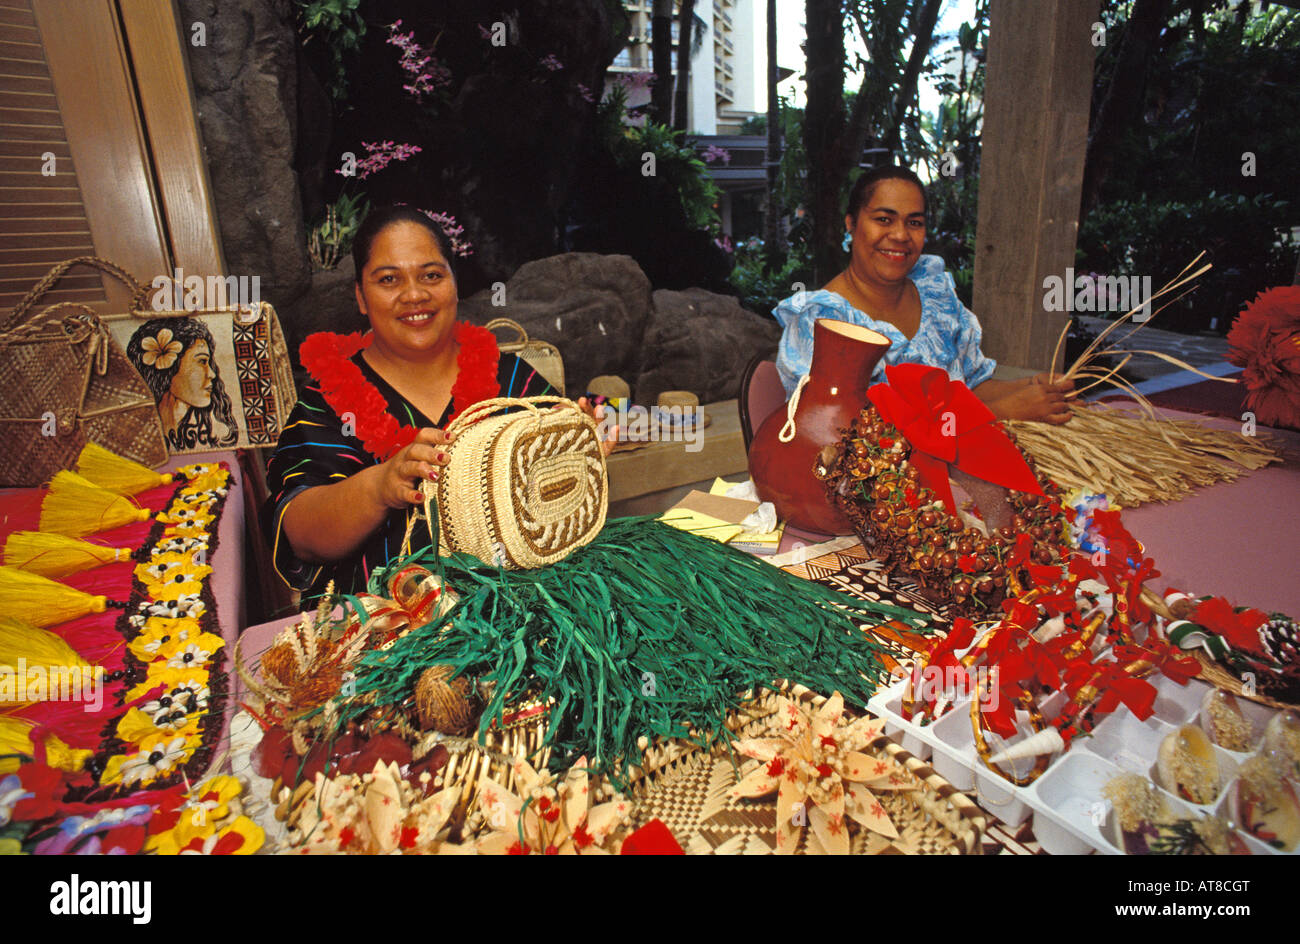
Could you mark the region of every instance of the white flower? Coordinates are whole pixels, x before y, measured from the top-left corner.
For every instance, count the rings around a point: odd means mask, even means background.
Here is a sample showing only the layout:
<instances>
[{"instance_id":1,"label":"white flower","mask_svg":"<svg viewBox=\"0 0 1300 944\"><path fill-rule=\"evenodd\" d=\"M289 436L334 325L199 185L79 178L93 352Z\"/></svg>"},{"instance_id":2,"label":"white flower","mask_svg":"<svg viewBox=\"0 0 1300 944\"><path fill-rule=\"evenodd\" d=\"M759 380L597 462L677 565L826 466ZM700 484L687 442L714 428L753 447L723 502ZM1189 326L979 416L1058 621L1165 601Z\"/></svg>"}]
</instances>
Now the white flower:
<instances>
[{"instance_id":1,"label":"white flower","mask_svg":"<svg viewBox=\"0 0 1300 944\"><path fill-rule=\"evenodd\" d=\"M159 370L166 370L174 363L183 350L183 345L178 341L173 339L173 332L168 328L163 328L156 337L146 337L142 342L142 359L144 363Z\"/></svg>"},{"instance_id":2,"label":"white flower","mask_svg":"<svg viewBox=\"0 0 1300 944\"><path fill-rule=\"evenodd\" d=\"M168 660L167 665L172 668L184 669L202 666L210 661L213 650L206 649L198 643L194 642L187 645L184 649L177 652Z\"/></svg>"},{"instance_id":3,"label":"white flower","mask_svg":"<svg viewBox=\"0 0 1300 944\"><path fill-rule=\"evenodd\" d=\"M128 786L138 781L142 783L162 776L169 772L190 753L184 737L176 737L169 741L161 742L150 749L143 750L127 758L122 764L121 771L123 784Z\"/></svg>"}]
</instances>

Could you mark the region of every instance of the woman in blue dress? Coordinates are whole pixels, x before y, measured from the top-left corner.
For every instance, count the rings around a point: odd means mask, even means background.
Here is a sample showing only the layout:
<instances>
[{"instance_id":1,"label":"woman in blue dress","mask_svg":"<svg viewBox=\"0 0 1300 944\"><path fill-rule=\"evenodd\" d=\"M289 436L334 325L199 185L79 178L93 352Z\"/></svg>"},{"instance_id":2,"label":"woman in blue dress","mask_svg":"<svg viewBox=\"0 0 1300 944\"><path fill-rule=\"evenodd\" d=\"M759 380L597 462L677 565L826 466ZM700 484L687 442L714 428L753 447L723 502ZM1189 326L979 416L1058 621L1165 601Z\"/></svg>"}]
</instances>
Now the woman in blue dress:
<instances>
[{"instance_id":1,"label":"woman in blue dress","mask_svg":"<svg viewBox=\"0 0 1300 944\"><path fill-rule=\"evenodd\" d=\"M952 379L963 381L1001 419L1030 419L1061 425L1071 418L1066 396L1073 388L1072 380L1052 380L1046 373L1012 382L991 379L997 364L981 352L981 329L976 316L961 304L941 257L922 255L926 231L926 201L922 180L905 168L887 166L860 176L851 193L845 223L851 254L848 267L819 291L799 293L779 303L773 313L784 329L776 363L788 396L811 365L813 326L817 319L826 318L859 324L885 335L892 344L876 369L873 381L883 380L886 364L921 363L944 368Z\"/></svg>"}]
</instances>

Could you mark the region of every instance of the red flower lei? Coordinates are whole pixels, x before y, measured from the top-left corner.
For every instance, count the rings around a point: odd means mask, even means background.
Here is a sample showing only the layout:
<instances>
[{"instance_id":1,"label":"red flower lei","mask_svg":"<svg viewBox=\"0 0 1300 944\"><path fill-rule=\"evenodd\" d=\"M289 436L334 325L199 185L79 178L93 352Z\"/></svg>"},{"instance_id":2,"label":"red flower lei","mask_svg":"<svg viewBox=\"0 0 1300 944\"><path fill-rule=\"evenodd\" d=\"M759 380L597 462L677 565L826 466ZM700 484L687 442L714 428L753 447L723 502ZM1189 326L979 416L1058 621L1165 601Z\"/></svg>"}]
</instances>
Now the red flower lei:
<instances>
[{"instance_id":1,"label":"red flower lei","mask_svg":"<svg viewBox=\"0 0 1300 944\"><path fill-rule=\"evenodd\" d=\"M418 431L414 426L402 426L388 411L386 400L350 358L371 344L374 335L355 333L347 335L319 332L309 336L300 347L301 363L319 383L323 398L339 417L350 412L355 418L356 435L368 452L385 462L415 439ZM453 420L468 406L499 395L498 369L499 352L495 338L488 329L458 321L455 326L455 340L459 346L457 360L458 374L452 388Z\"/></svg>"}]
</instances>

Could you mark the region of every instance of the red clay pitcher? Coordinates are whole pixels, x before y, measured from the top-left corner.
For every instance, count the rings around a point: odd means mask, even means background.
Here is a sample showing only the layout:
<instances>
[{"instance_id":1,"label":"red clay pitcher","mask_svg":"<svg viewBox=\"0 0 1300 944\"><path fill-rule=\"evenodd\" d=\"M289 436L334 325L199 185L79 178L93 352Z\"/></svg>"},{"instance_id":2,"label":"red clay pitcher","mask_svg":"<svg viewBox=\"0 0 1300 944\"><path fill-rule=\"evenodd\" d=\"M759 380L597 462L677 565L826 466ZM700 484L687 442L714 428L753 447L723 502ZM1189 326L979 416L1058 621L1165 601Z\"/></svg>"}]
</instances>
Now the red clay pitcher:
<instances>
[{"instance_id":1,"label":"red clay pitcher","mask_svg":"<svg viewBox=\"0 0 1300 944\"><path fill-rule=\"evenodd\" d=\"M814 326L814 348L810 373L786 405L769 416L755 435L748 456L750 473L755 483L760 500L773 502L778 516L797 528L833 535L854 533L851 525L829 501L822 482L815 477L814 466L822 446L836 443L865 405L872 372L891 344L885 336L859 325L828 319L818 319Z\"/></svg>"}]
</instances>

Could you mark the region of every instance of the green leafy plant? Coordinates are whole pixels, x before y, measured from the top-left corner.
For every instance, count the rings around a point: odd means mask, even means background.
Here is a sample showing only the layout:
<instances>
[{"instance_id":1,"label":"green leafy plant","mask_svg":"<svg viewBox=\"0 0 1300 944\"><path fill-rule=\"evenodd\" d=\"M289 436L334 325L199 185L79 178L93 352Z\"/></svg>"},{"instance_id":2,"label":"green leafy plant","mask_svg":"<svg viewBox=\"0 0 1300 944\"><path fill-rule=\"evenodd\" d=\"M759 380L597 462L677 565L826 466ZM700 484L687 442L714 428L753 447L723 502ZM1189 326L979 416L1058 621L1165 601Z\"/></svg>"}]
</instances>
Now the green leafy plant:
<instances>
[{"instance_id":1,"label":"green leafy plant","mask_svg":"<svg viewBox=\"0 0 1300 944\"><path fill-rule=\"evenodd\" d=\"M338 102L346 98L348 89L344 57L359 50L361 38L365 35L366 25L358 10L361 0L298 0L300 19L300 33L304 35L304 46L317 38L326 48L330 71L325 83L332 97Z\"/></svg>"},{"instance_id":2,"label":"green leafy plant","mask_svg":"<svg viewBox=\"0 0 1300 944\"><path fill-rule=\"evenodd\" d=\"M1198 291L1171 306L1160 318L1160 327L1189 330L1204 328L1217 316L1217 327L1225 331L1239 305L1267 287L1289 282L1295 253L1288 233L1292 220L1290 204L1271 195L1220 194L1213 191L1196 200L1120 199L1103 204L1085 218L1080 229L1077 271L1092 270L1111 275L1150 275L1157 284L1182 268L1187 257L1203 249L1214 266Z\"/></svg>"},{"instance_id":3,"label":"green leafy plant","mask_svg":"<svg viewBox=\"0 0 1300 944\"><path fill-rule=\"evenodd\" d=\"M352 195L344 193L332 204L326 207L324 218L310 229L308 239L310 257L315 270L330 270L336 268L340 258L350 251L353 238L370 209L369 202L362 194Z\"/></svg>"},{"instance_id":4,"label":"green leafy plant","mask_svg":"<svg viewBox=\"0 0 1300 944\"><path fill-rule=\"evenodd\" d=\"M615 83L597 109L597 126L616 162L623 167L644 167L647 153L653 155L655 175L668 181L678 195L683 213L691 228L718 234L722 228L716 205L721 196L721 191L710 177L706 166L691 144L686 141L684 133L648 120L639 126L627 124L626 89Z\"/></svg>"},{"instance_id":5,"label":"green leafy plant","mask_svg":"<svg viewBox=\"0 0 1300 944\"><path fill-rule=\"evenodd\" d=\"M780 301L790 296L795 290L795 283L801 282L807 285L811 278L811 260L805 243L797 242L791 245L789 254L775 266L771 261L762 240L754 238L738 244L735 253L735 265L730 276L730 283L739 296L743 308L761 314L770 314Z\"/></svg>"}]
</instances>

